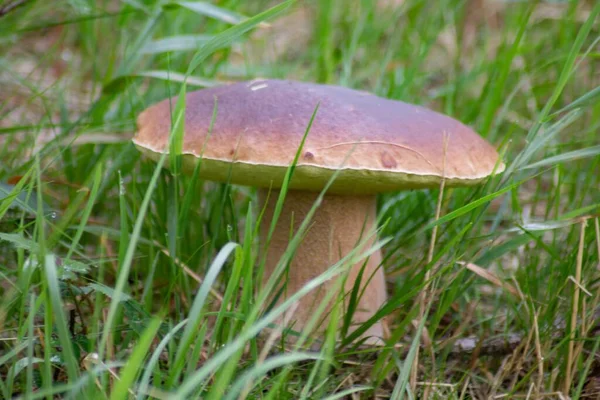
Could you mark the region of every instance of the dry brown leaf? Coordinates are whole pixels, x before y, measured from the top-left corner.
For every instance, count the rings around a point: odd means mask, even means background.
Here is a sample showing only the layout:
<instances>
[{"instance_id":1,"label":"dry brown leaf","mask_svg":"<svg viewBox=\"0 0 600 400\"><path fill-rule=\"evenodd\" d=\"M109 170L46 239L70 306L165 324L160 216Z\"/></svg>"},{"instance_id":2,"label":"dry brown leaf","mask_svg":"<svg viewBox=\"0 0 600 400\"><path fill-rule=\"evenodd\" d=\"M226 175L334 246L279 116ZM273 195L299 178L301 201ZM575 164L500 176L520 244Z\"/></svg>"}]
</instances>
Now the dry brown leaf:
<instances>
[{"instance_id":1,"label":"dry brown leaf","mask_svg":"<svg viewBox=\"0 0 600 400\"><path fill-rule=\"evenodd\" d=\"M457 262L462 265L463 265L472 272L496 286L502 288L510 293L517 298L520 298L518 290L511 285L507 283L502 281L501 279L491 272L475 264L466 262Z\"/></svg>"}]
</instances>

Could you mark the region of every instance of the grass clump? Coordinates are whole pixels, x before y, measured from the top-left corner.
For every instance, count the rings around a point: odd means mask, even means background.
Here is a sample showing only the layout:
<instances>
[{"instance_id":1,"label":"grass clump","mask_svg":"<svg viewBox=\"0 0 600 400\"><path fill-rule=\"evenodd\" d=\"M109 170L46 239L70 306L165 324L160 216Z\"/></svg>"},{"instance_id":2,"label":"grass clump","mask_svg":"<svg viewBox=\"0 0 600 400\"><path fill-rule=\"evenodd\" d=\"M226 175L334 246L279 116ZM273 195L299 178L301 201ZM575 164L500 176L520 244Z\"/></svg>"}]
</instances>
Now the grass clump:
<instances>
[{"instance_id":1,"label":"grass clump","mask_svg":"<svg viewBox=\"0 0 600 400\"><path fill-rule=\"evenodd\" d=\"M435 7L422 0L373 2L356 0L286 3L227 1L216 2L77 0L51 2L0 0L0 330L0 398L375 398L595 398L600 392L599 338L600 324L600 182L598 42L600 5L590 1L550 2L442 1ZM290 78L346 85L440 110L472 126L503 152L507 171L478 188L392 193L380 196L379 216L390 300L375 318L387 318L391 332L387 347L374 351L357 347L331 329L321 352L298 348L268 353L257 334L293 305L294 298L269 309L266 291L255 290L260 256L256 235L261 215L253 189L199 181L178 173L176 162L169 171L143 160L130 142L138 113L154 101L196 88L256 77ZM343 262L307 286L298 297L343 271ZM270 344L275 350L282 341L276 335ZM174 123L175 140L182 127Z\"/></svg>"}]
</instances>

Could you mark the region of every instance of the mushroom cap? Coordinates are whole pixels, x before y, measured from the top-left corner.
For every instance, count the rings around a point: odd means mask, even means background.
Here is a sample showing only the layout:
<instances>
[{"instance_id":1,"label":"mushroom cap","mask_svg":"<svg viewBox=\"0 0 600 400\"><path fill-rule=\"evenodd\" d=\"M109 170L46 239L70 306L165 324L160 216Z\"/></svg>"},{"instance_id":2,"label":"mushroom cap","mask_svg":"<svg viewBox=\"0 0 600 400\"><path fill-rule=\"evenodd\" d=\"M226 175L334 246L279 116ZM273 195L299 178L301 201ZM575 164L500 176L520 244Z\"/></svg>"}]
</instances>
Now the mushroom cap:
<instances>
[{"instance_id":1,"label":"mushroom cap","mask_svg":"<svg viewBox=\"0 0 600 400\"><path fill-rule=\"evenodd\" d=\"M449 117L420 106L383 98L364 92L336 86L278 80L254 80L190 92L186 96L185 124L183 144L183 170L191 171L200 162L200 176L205 179L257 187L281 187L287 170L294 160L315 108L319 107L298 159L289 189L320 191L337 174L328 192L340 194L369 194L413 188L438 187L443 176L450 187L476 184L494 172L501 172L504 168L496 150L469 127ZM138 131L133 141L142 152L156 160L170 149L168 145L171 126L171 113L177 98L156 103L141 113L138 119ZM212 128L209 132L216 101L217 114Z\"/></svg>"}]
</instances>

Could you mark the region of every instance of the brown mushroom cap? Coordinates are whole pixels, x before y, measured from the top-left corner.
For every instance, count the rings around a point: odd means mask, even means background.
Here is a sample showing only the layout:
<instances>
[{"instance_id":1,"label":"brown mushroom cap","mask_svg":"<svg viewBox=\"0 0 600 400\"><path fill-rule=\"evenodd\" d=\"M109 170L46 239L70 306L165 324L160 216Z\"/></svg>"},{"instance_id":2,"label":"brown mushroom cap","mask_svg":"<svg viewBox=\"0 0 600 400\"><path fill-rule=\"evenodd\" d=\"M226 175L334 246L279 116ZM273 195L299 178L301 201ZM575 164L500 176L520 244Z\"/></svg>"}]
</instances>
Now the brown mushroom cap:
<instances>
[{"instance_id":1,"label":"brown mushroom cap","mask_svg":"<svg viewBox=\"0 0 600 400\"><path fill-rule=\"evenodd\" d=\"M192 170L202 155L200 175L206 179L259 187L280 187L287 169L292 163L315 108L320 105L300 156L290 185L291 189L318 191L322 189L336 171L340 170L329 192L341 194L367 194L405 189L438 186L444 174L448 186L474 185L495 171L500 173L504 168L495 149L470 128L449 117L419 106L382 98L364 92L336 86L276 80L253 80L187 93L183 150L184 166ZM138 117L138 132L133 141L146 154L155 160L168 149L172 109L177 99L167 99L150 107ZM207 139L216 99L217 115L211 134ZM444 171L444 135L447 139Z\"/></svg>"}]
</instances>

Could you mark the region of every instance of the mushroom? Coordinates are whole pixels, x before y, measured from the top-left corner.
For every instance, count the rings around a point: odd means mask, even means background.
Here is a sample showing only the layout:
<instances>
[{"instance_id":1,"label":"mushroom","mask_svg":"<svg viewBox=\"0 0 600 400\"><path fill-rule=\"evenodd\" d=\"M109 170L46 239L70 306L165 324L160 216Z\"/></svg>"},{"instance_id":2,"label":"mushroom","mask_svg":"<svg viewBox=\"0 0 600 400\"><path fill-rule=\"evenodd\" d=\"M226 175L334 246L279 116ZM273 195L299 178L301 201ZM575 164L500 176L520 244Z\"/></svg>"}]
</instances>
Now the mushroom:
<instances>
[{"instance_id":1,"label":"mushroom","mask_svg":"<svg viewBox=\"0 0 600 400\"><path fill-rule=\"evenodd\" d=\"M289 267L286 293L293 293L345 256L370 232L376 229L376 194L380 192L439 187L443 177L447 186L463 186L476 184L504 167L495 149L470 128L451 118L425 108L342 87L280 80L254 80L194 91L186 95L185 127L183 143L184 165L191 171L201 157L200 177L210 180L257 187L259 198L266 210L261 226L261 241L266 238L284 176L295 157L315 108L319 107L300 154L266 257L264 280L269 278L287 248L292 225L295 232L333 175L337 174L312 219L310 226ZM368 258L350 267L344 289L351 292L362 268L361 295L352 322L359 325L370 318L386 301L386 287L379 249ZM148 108L138 117L138 131L132 142L145 154L156 161L167 150L171 124L171 102L167 99ZM301 330L333 283L327 281L313 295L303 297L292 318L294 330ZM374 343L384 336L384 326L379 321L362 336ZM218 113L207 139L216 100ZM369 247L376 240L373 235L364 246Z\"/></svg>"}]
</instances>

